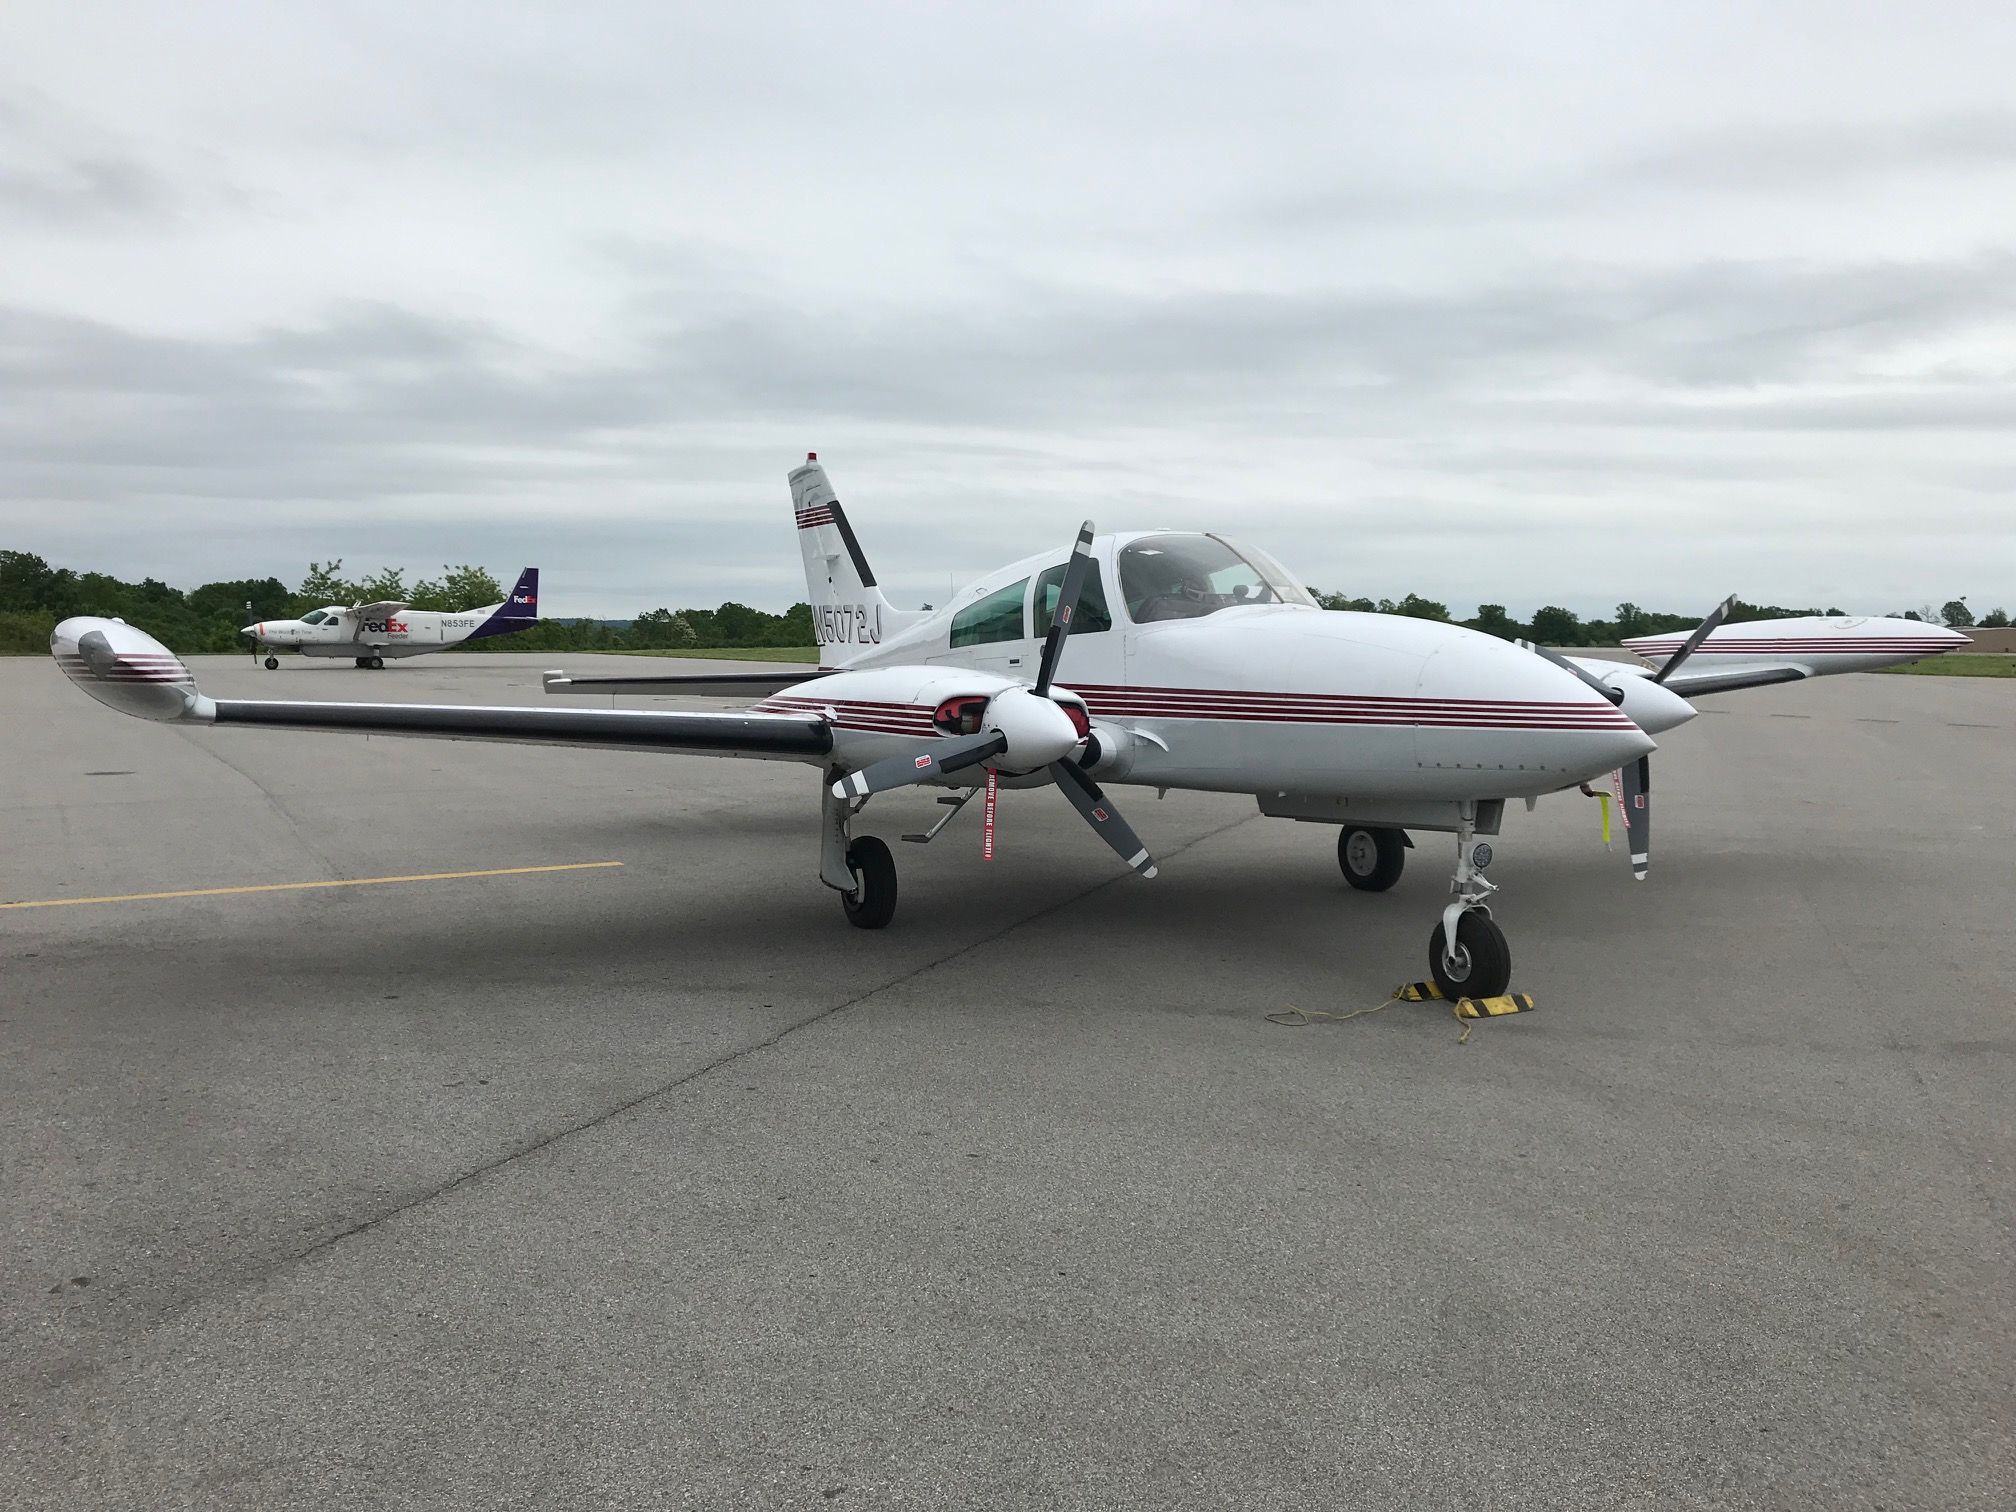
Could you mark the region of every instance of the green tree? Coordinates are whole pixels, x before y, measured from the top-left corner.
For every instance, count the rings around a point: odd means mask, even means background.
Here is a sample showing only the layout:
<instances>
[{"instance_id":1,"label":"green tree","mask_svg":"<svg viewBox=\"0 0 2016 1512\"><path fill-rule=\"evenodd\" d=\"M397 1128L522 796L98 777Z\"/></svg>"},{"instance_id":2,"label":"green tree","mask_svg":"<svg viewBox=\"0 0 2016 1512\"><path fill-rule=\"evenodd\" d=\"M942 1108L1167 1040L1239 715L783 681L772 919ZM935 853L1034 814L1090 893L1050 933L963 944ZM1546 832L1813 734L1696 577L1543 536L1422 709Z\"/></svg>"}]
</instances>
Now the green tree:
<instances>
[{"instance_id":1,"label":"green tree","mask_svg":"<svg viewBox=\"0 0 2016 1512\"><path fill-rule=\"evenodd\" d=\"M1323 592L1311 588L1310 594L1322 608L1329 610L1360 612L1374 612L1377 607L1372 599L1351 597L1339 592Z\"/></svg>"},{"instance_id":2,"label":"green tree","mask_svg":"<svg viewBox=\"0 0 2016 1512\"><path fill-rule=\"evenodd\" d=\"M1533 639L1537 642L1551 646L1571 646L1581 644L1583 632L1578 616L1563 607L1549 605L1537 610L1532 623Z\"/></svg>"},{"instance_id":3,"label":"green tree","mask_svg":"<svg viewBox=\"0 0 2016 1512\"><path fill-rule=\"evenodd\" d=\"M361 601L356 586L342 577L342 559L333 559L327 563L312 562L296 594L296 600L303 613L310 608L332 604L351 605Z\"/></svg>"},{"instance_id":4,"label":"green tree","mask_svg":"<svg viewBox=\"0 0 2016 1512\"><path fill-rule=\"evenodd\" d=\"M355 585L356 603L396 601L409 602L404 580L404 569L388 567L365 578Z\"/></svg>"},{"instance_id":5,"label":"green tree","mask_svg":"<svg viewBox=\"0 0 2016 1512\"><path fill-rule=\"evenodd\" d=\"M1465 627L1504 639L1514 639L1523 636L1526 627L1510 619L1505 606L1498 604L1480 604L1476 617L1464 622Z\"/></svg>"},{"instance_id":6,"label":"green tree","mask_svg":"<svg viewBox=\"0 0 2016 1512\"><path fill-rule=\"evenodd\" d=\"M2004 610L1998 607L1988 612L1979 622L1979 627L1984 629L2005 628L2010 625L2010 617Z\"/></svg>"},{"instance_id":7,"label":"green tree","mask_svg":"<svg viewBox=\"0 0 2016 1512\"><path fill-rule=\"evenodd\" d=\"M1971 628L1975 623L1973 614L1963 600L1957 598L1948 602L1941 608L1941 618L1947 626L1957 628Z\"/></svg>"},{"instance_id":8,"label":"green tree","mask_svg":"<svg viewBox=\"0 0 2016 1512\"><path fill-rule=\"evenodd\" d=\"M1652 633L1651 618L1641 607L1632 602L1627 601L1617 605L1615 612L1615 637L1620 640L1646 635Z\"/></svg>"},{"instance_id":9,"label":"green tree","mask_svg":"<svg viewBox=\"0 0 2016 1512\"><path fill-rule=\"evenodd\" d=\"M1396 612L1403 616L1445 622L1449 622L1451 617L1446 605L1422 597L1410 592L1396 605Z\"/></svg>"}]
</instances>

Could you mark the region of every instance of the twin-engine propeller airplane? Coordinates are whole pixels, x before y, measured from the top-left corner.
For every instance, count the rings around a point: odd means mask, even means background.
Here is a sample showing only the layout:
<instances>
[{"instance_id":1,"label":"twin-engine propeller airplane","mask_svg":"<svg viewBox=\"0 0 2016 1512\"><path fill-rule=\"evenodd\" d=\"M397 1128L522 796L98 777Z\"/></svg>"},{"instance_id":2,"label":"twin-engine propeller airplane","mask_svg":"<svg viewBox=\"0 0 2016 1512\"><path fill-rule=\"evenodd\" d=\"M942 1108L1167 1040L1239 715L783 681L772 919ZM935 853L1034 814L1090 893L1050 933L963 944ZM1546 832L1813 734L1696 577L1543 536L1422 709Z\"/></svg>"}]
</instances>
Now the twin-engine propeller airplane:
<instances>
[{"instance_id":1,"label":"twin-engine propeller airplane","mask_svg":"<svg viewBox=\"0 0 2016 1512\"><path fill-rule=\"evenodd\" d=\"M978 580L938 611L901 611L888 604L815 456L788 475L823 663L822 673L546 678L547 692L673 695L756 700L735 712L343 704L207 698L178 659L138 629L114 620L76 617L57 626L51 648L61 667L93 697L128 714L169 721L702 753L806 762L821 769L821 880L841 894L847 918L866 929L891 922L898 884L889 846L851 827L874 794L921 783L965 790L940 801L960 808L979 790L1053 785L1132 870L1153 877L1156 864L1100 784L1252 794L1265 815L1339 826L1338 862L1351 887L1380 892L1400 877L1411 830L1450 832L1456 840L1452 895L1429 941L1430 971L1447 997L1495 997L1509 986L1510 948L1491 911L1485 870L1507 801L1573 790L1620 770L1635 872L1649 865L1652 738L1695 717L1687 696L1901 663L1966 643L1958 634L1909 621L1818 619L1719 627L1727 602L1685 639L1652 638L1641 647L1657 670L1560 655L1447 624L1386 615L1324 611L1273 557L1214 534L1155 532L1097 535L1087 522L1068 551L1042 552Z\"/></svg>"},{"instance_id":2,"label":"twin-engine propeller airplane","mask_svg":"<svg viewBox=\"0 0 2016 1512\"><path fill-rule=\"evenodd\" d=\"M526 568L509 595L500 603L458 612L414 611L404 601L387 600L352 606L320 607L295 620L263 621L243 627L241 633L251 639L256 652L265 650L264 668L275 671L280 664L272 648L294 648L304 656L328 658L352 657L359 668L382 669L386 659L420 656L471 640L518 632L537 623L538 568Z\"/></svg>"}]
</instances>

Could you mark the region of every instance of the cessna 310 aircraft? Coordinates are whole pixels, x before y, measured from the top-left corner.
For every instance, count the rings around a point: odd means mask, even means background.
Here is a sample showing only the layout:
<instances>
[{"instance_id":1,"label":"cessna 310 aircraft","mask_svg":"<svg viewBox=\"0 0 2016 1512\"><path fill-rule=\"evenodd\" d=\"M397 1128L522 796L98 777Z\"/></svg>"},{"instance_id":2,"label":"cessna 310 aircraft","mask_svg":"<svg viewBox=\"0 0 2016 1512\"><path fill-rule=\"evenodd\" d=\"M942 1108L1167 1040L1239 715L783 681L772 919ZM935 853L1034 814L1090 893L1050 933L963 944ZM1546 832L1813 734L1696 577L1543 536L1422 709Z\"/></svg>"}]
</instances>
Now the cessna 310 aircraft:
<instances>
[{"instance_id":1,"label":"cessna 310 aircraft","mask_svg":"<svg viewBox=\"0 0 2016 1512\"><path fill-rule=\"evenodd\" d=\"M921 783L965 790L940 800L957 808L1002 786L1054 786L1131 869L1152 878L1156 863L1100 784L1253 794L1263 814L1339 827L1339 865L1351 887L1379 892L1399 879L1411 830L1448 832L1456 839L1451 894L1429 941L1430 972L1447 998L1497 996L1509 986L1510 948L1492 915L1485 872L1506 802L1577 789L1618 772L1636 875L1649 866L1652 738L1695 717L1687 696L1894 664L1954 649L1966 637L1911 621L1820 618L1719 627L1727 602L1686 638L1650 637L1641 647L1657 670L1566 656L1452 625L1387 615L1324 611L1272 556L1211 533L1141 532L1097 536L1088 521L1069 550L1042 552L978 580L937 611L903 611L888 603L815 455L788 475L823 664L821 673L545 678L547 692L679 695L756 701L742 711L702 712L230 700L202 696L183 663L142 631L118 621L80 616L56 626L51 650L66 673L98 700L129 714L164 721L702 753L805 762L821 770L821 880L840 893L847 918L866 929L890 923L898 885L890 847L852 826L874 794Z\"/></svg>"},{"instance_id":2,"label":"cessna 310 aircraft","mask_svg":"<svg viewBox=\"0 0 2016 1512\"><path fill-rule=\"evenodd\" d=\"M353 657L357 667L381 669L387 657L404 658L427 654L468 640L513 633L537 623L538 568L525 568L510 594L498 604L457 612L413 611L404 601L388 600L353 606L320 607L295 620L257 622L241 629L258 650L267 650L264 667L273 671L280 665L270 648L293 647L305 656L326 658Z\"/></svg>"}]
</instances>

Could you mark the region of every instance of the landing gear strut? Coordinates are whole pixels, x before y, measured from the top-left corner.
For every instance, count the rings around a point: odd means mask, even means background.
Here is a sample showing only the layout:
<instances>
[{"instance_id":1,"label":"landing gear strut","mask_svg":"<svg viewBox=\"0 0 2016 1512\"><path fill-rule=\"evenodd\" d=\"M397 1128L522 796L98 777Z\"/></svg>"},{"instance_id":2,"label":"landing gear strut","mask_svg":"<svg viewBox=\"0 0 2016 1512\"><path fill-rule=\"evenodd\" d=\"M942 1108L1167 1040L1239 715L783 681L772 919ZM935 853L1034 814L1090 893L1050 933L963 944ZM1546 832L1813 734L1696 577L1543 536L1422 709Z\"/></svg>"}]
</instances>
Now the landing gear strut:
<instances>
[{"instance_id":1,"label":"landing gear strut","mask_svg":"<svg viewBox=\"0 0 2016 1512\"><path fill-rule=\"evenodd\" d=\"M898 895L897 872L888 844L873 836L851 837L851 819L867 801L835 798L830 787L842 774L835 772L822 781L822 833L821 880L840 893L847 919L858 928L880 929L892 922Z\"/></svg>"},{"instance_id":2,"label":"landing gear strut","mask_svg":"<svg viewBox=\"0 0 2016 1512\"><path fill-rule=\"evenodd\" d=\"M1456 834L1457 858L1451 889L1457 898L1446 907L1429 943L1430 971L1445 998L1501 996L1509 987L1512 957L1504 934L1492 918L1486 898L1497 888L1483 874L1493 856L1489 844L1476 841L1474 804L1464 803Z\"/></svg>"}]
</instances>

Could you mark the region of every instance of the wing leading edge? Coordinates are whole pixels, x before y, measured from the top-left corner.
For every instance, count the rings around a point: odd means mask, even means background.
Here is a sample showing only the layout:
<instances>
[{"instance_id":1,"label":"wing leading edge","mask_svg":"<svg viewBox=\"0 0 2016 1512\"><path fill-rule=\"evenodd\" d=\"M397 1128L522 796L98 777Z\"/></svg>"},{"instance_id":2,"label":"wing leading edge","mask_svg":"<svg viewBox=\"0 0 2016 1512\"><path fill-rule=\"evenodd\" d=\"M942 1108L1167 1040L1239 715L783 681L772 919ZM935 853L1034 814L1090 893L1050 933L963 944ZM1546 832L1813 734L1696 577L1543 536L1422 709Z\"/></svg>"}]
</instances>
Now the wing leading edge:
<instances>
[{"instance_id":1,"label":"wing leading edge","mask_svg":"<svg viewBox=\"0 0 2016 1512\"><path fill-rule=\"evenodd\" d=\"M80 616L60 623L52 636L52 654L65 674L93 698L123 713L156 721L462 740L648 750L786 760L820 761L831 753L834 739L827 721L814 715L390 704L214 699L199 693L186 666L151 636L116 620Z\"/></svg>"}]
</instances>

